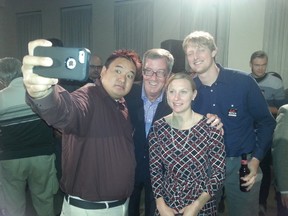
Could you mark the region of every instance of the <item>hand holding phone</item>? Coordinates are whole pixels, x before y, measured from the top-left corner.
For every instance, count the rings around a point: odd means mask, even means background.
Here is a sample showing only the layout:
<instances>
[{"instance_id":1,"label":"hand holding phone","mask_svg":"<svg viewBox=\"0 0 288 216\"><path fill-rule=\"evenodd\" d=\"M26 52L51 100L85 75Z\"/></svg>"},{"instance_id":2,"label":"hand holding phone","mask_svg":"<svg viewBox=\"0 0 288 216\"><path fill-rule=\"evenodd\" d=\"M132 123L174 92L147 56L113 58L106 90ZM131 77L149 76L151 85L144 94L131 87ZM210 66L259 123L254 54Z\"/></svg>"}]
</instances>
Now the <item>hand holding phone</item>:
<instances>
[{"instance_id":1,"label":"hand holding phone","mask_svg":"<svg viewBox=\"0 0 288 216\"><path fill-rule=\"evenodd\" d=\"M53 65L49 67L35 66L32 72L44 77L71 80L83 81L87 80L89 72L89 67L90 51L85 48L76 48L54 47L45 47L39 46L34 48L34 56L50 57L53 61Z\"/></svg>"}]
</instances>

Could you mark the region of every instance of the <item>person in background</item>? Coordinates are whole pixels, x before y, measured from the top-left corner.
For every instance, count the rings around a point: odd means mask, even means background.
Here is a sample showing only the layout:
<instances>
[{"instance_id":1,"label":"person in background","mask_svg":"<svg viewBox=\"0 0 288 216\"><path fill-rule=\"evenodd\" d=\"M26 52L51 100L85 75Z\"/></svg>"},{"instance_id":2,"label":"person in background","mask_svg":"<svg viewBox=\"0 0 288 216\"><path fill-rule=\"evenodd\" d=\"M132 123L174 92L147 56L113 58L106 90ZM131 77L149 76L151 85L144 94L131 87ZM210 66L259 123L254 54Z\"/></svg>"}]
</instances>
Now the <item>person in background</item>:
<instances>
[{"instance_id":1,"label":"person in background","mask_svg":"<svg viewBox=\"0 0 288 216\"><path fill-rule=\"evenodd\" d=\"M4 82L5 81L0 80L0 90L4 89L6 86Z\"/></svg>"},{"instance_id":2,"label":"person in background","mask_svg":"<svg viewBox=\"0 0 288 216\"><path fill-rule=\"evenodd\" d=\"M152 186L156 202L159 215L171 215L180 214L192 216L201 215L216 215L217 211L215 195L221 187L225 177L225 148L223 142L223 138L221 131L207 125L207 118L200 114L193 111L193 101L197 94L196 86L191 75L184 73L178 73L171 76L168 81L166 89L167 101L172 111L172 113L154 122L149 137L150 170Z\"/></svg>"},{"instance_id":3,"label":"person in background","mask_svg":"<svg viewBox=\"0 0 288 216\"><path fill-rule=\"evenodd\" d=\"M183 48L192 71L198 75L194 78L197 88L197 95L193 103L193 107L195 111L204 115L209 112L217 114L223 123L224 127L224 141L226 153L226 178L224 183L228 212L229 215L245 216L253 216L258 215L259 198L259 194L262 175L259 163L264 157L271 144L272 136L275 125L275 121L268 108L267 103L258 85L252 77L240 71L224 68L215 62L215 58L218 50L213 37L210 33L201 31L195 31L186 36L183 42ZM239 188L239 176L238 172L240 167L241 154L247 153L249 159L248 166L251 173L242 179L246 182L243 186L247 186L247 192L241 192Z\"/></svg>"},{"instance_id":4,"label":"person in background","mask_svg":"<svg viewBox=\"0 0 288 216\"><path fill-rule=\"evenodd\" d=\"M273 73L268 73L266 72L268 61L268 55L264 51L260 50L253 53L250 58L251 76L255 79L259 86L269 106L269 108L274 117L276 117L279 107L285 103L285 96L283 83L280 75ZM266 215L267 207L267 200L269 193L271 182L271 168L272 162L271 153L271 149L269 149L263 160L259 163L263 173L263 176L260 189L259 204L259 216L263 216Z\"/></svg>"},{"instance_id":5,"label":"person in background","mask_svg":"<svg viewBox=\"0 0 288 216\"><path fill-rule=\"evenodd\" d=\"M32 54L35 47L40 46L52 46L51 42L39 39L29 43L28 48L30 54L24 57L22 69L27 93L26 101L45 121L62 132L62 177L60 183L61 188L65 195L61 215L75 216L92 214L96 215L127 216L129 198L133 190L135 169L136 165L132 135L133 130L125 103L124 96L130 91L135 77L141 67L141 61L136 53L130 50L118 50L113 52L106 61L101 72L101 79L94 83L90 83L70 93L57 84L58 79L45 78L32 73L35 65L50 67L53 63L51 58L34 56Z\"/></svg>"},{"instance_id":6,"label":"person in background","mask_svg":"<svg viewBox=\"0 0 288 216\"><path fill-rule=\"evenodd\" d=\"M96 79L100 79L100 76L103 65L102 66L102 61L100 57L94 54L90 57L89 66L89 77L88 82L95 82Z\"/></svg>"},{"instance_id":7,"label":"person in background","mask_svg":"<svg viewBox=\"0 0 288 216\"><path fill-rule=\"evenodd\" d=\"M155 200L152 191L149 169L149 157L148 134L153 123L155 121L172 112L171 109L166 102L164 88L165 84L171 73L174 62L174 58L170 52L164 49L150 49L144 53L142 60L143 64L142 71L142 81L135 82L130 92L125 97L131 119L134 129L133 139L134 141L136 158L137 164L136 168L134 189L129 201L129 216L140 216L140 205L141 193L145 192L144 202L145 204L145 216L150 216L154 215L156 207ZM217 125L218 129L222 128L222 124L220 120L216 115L208 114L208 122L213 127Z\"/></svg>"},{"instance_id":8,"label":"person in background","mask_svg":"<svg viewBox=\"0 0 288 216\"><path fill-rule=\"evenodd\" d=\"M26 189L29 189L33 206L38 216L54 216L54 196L58 189L58 181L56 176L54 146L52 129L35 113L31 109L25 102L25 89L23 83L21 68L21 63L18 59L10 57L0 59L0 79L4 81L6 87L0 91L0 202L0 209L3 208L7 215L16 216L24 216L26 207Z\"/></svg>"},{"instance_id":9,"label":"person in background","mask_svg":"<svg viewBox=\"0 0 288 216\"><path fill-rule=\"evenodd\" d=\"M63 41L57 38L50 38L46 39L49 40L52 44L53 47L64 47L64 45Z\"/></svg>"},{"instance_id":10,"label":"person in background","mask_svg":"<svg viewBox=\"0 0 288 216\"><path fill-rule=\"evenodd\" d=\"M288 151L288 103L279 108L278 115L276 119L277 124L273 136L272 151L273 167L275 183L276 190L277 212L277 216L288 216L288 157L287 159Z\"/></svg>"},{"instance_id":11,"label":"person in background","mask_svg":"<svg viewBox=\"0 0 288 216\"><path fill-rule=\"evenodd\" d=\"M252 54L250 58L251 76L255 79L259 86L267 102L268 102L269 108L271 112L274 116L276 116L278 111L278 108L284 104L285 104L285 95L283 83L280 75L274 72L266 72L268 61L268 56L265 52L260 50L253 53Z\"/></svg>"}]
</instances>

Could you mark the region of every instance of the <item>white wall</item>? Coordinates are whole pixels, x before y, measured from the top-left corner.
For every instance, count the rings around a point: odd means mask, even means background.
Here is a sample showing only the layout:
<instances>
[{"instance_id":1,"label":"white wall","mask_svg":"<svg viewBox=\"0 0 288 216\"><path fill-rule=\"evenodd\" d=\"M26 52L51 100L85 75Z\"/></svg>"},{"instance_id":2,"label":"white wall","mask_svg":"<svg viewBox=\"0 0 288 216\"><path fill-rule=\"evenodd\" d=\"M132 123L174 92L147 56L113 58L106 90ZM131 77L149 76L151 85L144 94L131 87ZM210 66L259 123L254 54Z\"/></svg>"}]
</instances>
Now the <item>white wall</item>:
<instances>
[{"instance_id":1,"label":"white wall","mask_svg":"<svg viewBox=\"0 0 288 216\"><path fill-rule=\"evenodd\" d=\"M263 45L264 20L265 8L265 0L233 0L232 2L230 26L229 51L228 67L237 68L245 71L250 72L249 61L252 53L257 50L261 50Z\"/></svg>"},{"instance_id":2,"label":"white wall","mask_svg":"<svg viewBox=\"0 0 288 216\"><path fill-rule=\"evenodd\" d=\"M153 33L154 31L153 40L153 46L156 48L160 47L161 42L168 39L172 39L183 40L183 38L179 38L180 34L180 18L179 20L180 14L180 4L181 0L157 0L155 1L154 2L154 26Z\"/></svg>"},{"instance_id":3,"label":"white wall","mask_svg":"<svg viewBox=\"0 0 288 216\"><path fill-rule=\"evenodd\" d=\"M65 7L79 5L92 4L93 10L93 18L92 22L93 30L93 36L92 47L89 47L92 53L97 53L104 59L113 51L115 46L114 41L114 18L113 14L114 10L114 0L28 0L0 0L0 16L1 20L0 25L0 30L4 28L5 30L0 32L0 40L4 38L5 42L0 43L0 57L9 56L16 56L17 51L16 22L16 13L41 10L43 22L43 37L46 38L56 37L60 38L60 8ZM262 49L264 20L265 4L266 0L232 0L230 33L229 46L229 53L228 66L241 69L246 71L250 71L248 62L251 54L254 50ZM160 43L167 39L184 39L179 37L180 33L179 23L180 11L180 4L181 0L154 0L154 24L153 47L160 47ZM5 10L5 21L2 20L3 12ZM1 11L1 4L5 9Z\"/></svg>"}]
</instances>

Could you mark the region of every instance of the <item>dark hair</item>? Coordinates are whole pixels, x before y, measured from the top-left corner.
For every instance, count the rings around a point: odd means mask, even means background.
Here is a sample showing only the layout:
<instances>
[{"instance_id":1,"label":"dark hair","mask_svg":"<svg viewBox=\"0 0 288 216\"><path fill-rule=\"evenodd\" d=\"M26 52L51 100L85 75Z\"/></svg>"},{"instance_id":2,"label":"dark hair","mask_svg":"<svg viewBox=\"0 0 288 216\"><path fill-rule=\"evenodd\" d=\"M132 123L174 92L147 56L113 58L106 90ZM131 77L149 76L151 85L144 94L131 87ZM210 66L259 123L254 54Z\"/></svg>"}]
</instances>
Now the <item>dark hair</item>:
<instances>
[{"instance_id":1,"label":"dark hair","mask_svg":"<svg viewBox=\"0 0 288 216\"><path fill-rule=\"evenodd\" d=\"M46 40L49 40L51 42L53 47L63 47L64 46L62 41L60 39L56 38L50 38Z\"/></svg>"},{"instance_id":2,"label":"dark hair","mask_svg":"<svg viewBox=\"0 0 288 216\"><path fill-rule=\"evenodd\" d=\"M5 82L0 79L0 90L4 89L6 86L6 84L4 83Z\"/></svg>"},{"instance_id":3,"label":"dark hair","mask_svg":"<svg viewBox=\"0 0 288 216\"><path fill-rule=\"evenodd\" d=\"M12 57L7 57L0 59L0 78L4 84L4 85L8 86L12 80L16 79L14 78L22 77L22 73L21 68L22 64L21 61L16 58Z\"/></svg>"},{"instance_id":4,"label":"dark hair","mask_svg":"<svg viewBox=\"0 0 288 216\"><path fill-rule=\"evenodd\" d=\"M264 51L260 50L259 51L255 51L254 54L253 52L250 58L250 63L252 63L252 61L256 58L266 58L267 62L268 60L268 56Z\"/></svg>"},{"instance_id":5,"label":"dark hair","mask_svg":"<svg viewBox=\"0 0 288 216\"><path fill-rule=\"evenodd\" d=\"M139 56L136 52L132 50L120 49L115 51L109 56L104 65L107 69L109 66L115 59L120 58L124 58L128 60L134 64L136 68L136 77L140 75L139 74L141 70L142 64L141 60Z\"/></svg>"}]
</instances>

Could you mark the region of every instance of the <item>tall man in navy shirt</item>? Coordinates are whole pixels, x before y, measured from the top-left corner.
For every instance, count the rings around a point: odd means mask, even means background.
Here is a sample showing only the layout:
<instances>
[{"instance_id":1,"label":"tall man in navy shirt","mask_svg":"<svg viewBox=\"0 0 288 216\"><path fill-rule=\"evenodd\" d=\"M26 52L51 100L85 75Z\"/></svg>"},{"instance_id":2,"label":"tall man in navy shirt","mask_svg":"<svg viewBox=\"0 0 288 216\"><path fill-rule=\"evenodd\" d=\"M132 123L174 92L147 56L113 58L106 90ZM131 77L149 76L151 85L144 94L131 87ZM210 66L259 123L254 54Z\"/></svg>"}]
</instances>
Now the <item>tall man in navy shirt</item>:
<instances>
[{"instance_id":1,"label":"tall man in navy shirt","mask_svg":"<svg viewBox=\"0 0 288 216\"><path fill-rule=\"evenodd\" d=\"M256 82L248 75L242 72L225 68L215 63L215 57L217 53L217 48L214 39L209 33L198 31L190 34L183 40L183 48L192 71L198 75L195 79L198 93L193 104L195 111L205 115L207 113L215 113L220 117L224 125L224 141L227 155L226 162L226 179L224 184L227 199L228 211L228 215L247 216L253 216L258 215L258 205L260 185L262 176L261 170L259 164L268 149L269 149L275 124L275 121L269 110L261 91ZM249 192L241 192L239 188L239 176L238 171L240 167L241 154L248 153L250 174L243 178Z\"/></svg>"}]
</instances>

